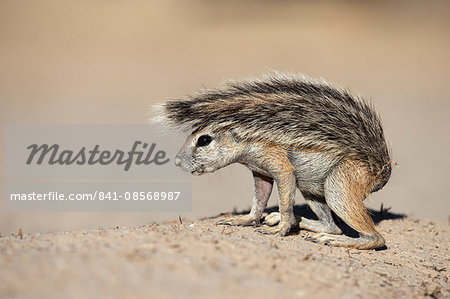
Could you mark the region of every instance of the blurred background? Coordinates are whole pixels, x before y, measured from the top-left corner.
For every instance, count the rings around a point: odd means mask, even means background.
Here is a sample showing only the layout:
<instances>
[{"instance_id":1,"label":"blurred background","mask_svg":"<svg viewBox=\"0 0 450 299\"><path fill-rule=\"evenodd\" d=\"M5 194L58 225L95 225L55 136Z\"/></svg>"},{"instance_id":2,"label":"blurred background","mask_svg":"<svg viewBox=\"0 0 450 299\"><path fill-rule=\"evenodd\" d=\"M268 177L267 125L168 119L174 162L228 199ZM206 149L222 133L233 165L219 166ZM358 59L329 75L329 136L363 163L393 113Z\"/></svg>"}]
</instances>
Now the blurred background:
<instances>
[{"instance_id":1,"label":"blurred background","mask_svg":"<svg viewBox=\"0 0 450 299\"><path fill-rule=\"evenodd\" d=\"M4 170L4 125L9 124L64 123L111 124L146 123L149 105L193 92L204 87L215 87L224 80L258 76L272 69L306 74L313 77L321 77L371 98L382 117L387 138L399 167L394 169L391 180L383 190L372 195L365 203L371 208L392 207L391 212L440 221L448 221L450 208L447 184L450 178L450 100L449 96L450 70L450 5L448 1L294 1L181 0L129 1L112 0L72 1L1 0L0 8L0 166ZM5 235L23 229L24 233L145 224L152 221L176 219L178 215L174 213L7 213L0 209L0 233ZM251 173L243 166L235 165L212 174L193 178L193 210L183 218L193 219L250 207L253 188ZM1 192L3 197L5 173L1 171ZM278 204L275 191L268 205ZM305 203L297 191L297 204Z\"/></svg>"}]
</instances>

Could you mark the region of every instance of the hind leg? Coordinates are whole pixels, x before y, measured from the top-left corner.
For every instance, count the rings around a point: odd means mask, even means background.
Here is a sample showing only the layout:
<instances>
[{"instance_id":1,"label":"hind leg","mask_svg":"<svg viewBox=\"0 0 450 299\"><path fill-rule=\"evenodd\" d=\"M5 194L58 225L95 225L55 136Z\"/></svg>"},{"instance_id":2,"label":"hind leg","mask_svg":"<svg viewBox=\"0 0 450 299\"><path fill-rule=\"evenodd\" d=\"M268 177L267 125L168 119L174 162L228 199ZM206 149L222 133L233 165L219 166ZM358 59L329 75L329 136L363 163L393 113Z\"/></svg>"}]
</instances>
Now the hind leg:
<instances>
[{"instance_id":1,"label":"hind leg","mask_svg":"<svg viewBox=\"0 0 450 299\"><path fill-rule=\"evenodd\" d=\"M365 167L354 162L346 161L339 166L327 177L324 188L326 202L333 212L352 228L358 232L359 238L353 238L343 235L334 235L323 233L313 236L313 241L334 246L350 247L360 249L370 249L382 247L385 243L384 239L376 230L372 219L368 213L363 203L373 186L373 179Z\"/></svg>"},{"instance_id":2,"label":"hind leg","mask_svg":"<svg viewBox=\"0 0 450 299\"><path fill-rule=\"evenodd\" d=\"M299 224L300 228L315 232L321 232L331 234L342 234L341 230L335 223L332 216L331 210L326 203L324 198L317 197L303 191L302 193L308 205L318 218L318 220L314 220L301 217L301 220Z\"/></svg>"},{"instance_id":3,"label":"hind leg","mask_svg":"<svg viewBox=\"0 0 450 299\"><path fill-rule=\"evenodd\" d=\"M310 193L302 193L308 205L318 218L320 220L314 220L299 216L295 215L296 220L299 224L300 229L304 229L315 232L322 232L332 234L342 234L341 230L335 223L332 216L330 209L326 203L324 198L319 198L309 194ZM268 225L273 226L279 223L281 216L279 212L274 212L266 216L263 223Z\"/></svg>"}]
</instances>

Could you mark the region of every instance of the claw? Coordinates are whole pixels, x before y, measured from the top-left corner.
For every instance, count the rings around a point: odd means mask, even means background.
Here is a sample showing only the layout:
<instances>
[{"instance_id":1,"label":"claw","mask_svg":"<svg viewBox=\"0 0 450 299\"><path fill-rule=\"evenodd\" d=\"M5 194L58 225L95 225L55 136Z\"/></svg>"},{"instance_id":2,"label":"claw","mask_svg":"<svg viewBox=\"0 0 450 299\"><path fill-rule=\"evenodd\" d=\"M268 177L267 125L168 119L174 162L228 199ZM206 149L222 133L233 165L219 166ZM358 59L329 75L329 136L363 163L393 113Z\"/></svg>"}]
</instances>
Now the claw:
<instances>
[{"instance_id":1,"label":"claw","mask_svg":"<svg viewBox=\"0 0 450 299\"><path fill-rule=\"evenodd\" d=\"M272 232L267 230L263 228L259 228L255 230L255 232L262 233L262 234L271 235L276 234L276 232Z\"/></svg>"},{"instance_id":2,"label":"claw","mask_svg":"<svg viewBox=\"0 0 450 299\"><path fill-rule=\"evenodd\" d=\"M305 238L304 239L304 240L309 241L314 243L318 243L320 242L316 239L312 237L307 237Z\"/></svg>"},{"instance_id":3,"label":"claw","mask_svg":"<svg viewBox=\"0 0 450 299\"><path fill-rule=\"evenodd\" d=\"M229 222L224 220L220 220L216 222L216 225L226 225L230 226L233 225Z\"/></svg>"},{"instance_id":4,"label":"claw","mask_svg":"<svg viewBox=\"0 0 450 299\"><path fill-rule=\"evenodd\" d=\"M248 215L245 215L241 216L236 216L229 218L220 220L216 222L216 225L220 225L237 226L259 226L260 224L259 222Z\"/></svg>"},{"instance_id":5,"label":"claw","mask_svg":"<svg viewBox=\"0 0 450 299\"><path fill-rule=\"evenodd\" d=\"M246 226L249 227L247 226L259 227L261 225L260 222L255 221L257 220L252 220L252 221L245 223L242 224L242 226Z\"/></svg>"}]
</instances>

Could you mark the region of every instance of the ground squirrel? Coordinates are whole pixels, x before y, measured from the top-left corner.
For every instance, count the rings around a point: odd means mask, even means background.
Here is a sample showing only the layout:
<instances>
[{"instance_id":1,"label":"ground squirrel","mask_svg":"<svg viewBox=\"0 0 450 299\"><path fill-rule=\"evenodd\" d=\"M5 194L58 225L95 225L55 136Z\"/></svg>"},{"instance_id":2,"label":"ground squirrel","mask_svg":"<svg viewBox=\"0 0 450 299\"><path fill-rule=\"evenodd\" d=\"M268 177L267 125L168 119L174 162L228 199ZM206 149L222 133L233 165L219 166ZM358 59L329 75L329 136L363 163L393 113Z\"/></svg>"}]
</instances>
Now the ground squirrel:
<instances>
[{"instance_id":1,"label":"ground squirrel","mask_svg":"<svg viewBox=\"0 0 450 299\"><path fill-rule=\"evenodd\" d=\"M251 79L241 82L227 82L223 88L206 90L184 99L172 100L160 105L156 121L189 130L190 135L175 158L175 164L185 170L197 175L212 172L233 163L241 163L253 172L255 191L251 210L248 215L234 216L218 224L239 225L259 225L275 180L279 193L279 213L269 215L258 231L264 233L286 235L297 222L302 229L318 232L312 240L325 244L363 249L379 248L385 244L385 240L376 230L372 219L362 202L369 194L382 188L391 176L391 159L379 116L369 102L343 89L338 88L323 81L289 74L272 73L260 79ZM300 190L310 208L317 215L318 220L302 218L296 222L293 211L296 188ZM359 238L354 238L344 235L333 220L332 211L347 224L359 233Z\"/></svg>"}]
</instances>

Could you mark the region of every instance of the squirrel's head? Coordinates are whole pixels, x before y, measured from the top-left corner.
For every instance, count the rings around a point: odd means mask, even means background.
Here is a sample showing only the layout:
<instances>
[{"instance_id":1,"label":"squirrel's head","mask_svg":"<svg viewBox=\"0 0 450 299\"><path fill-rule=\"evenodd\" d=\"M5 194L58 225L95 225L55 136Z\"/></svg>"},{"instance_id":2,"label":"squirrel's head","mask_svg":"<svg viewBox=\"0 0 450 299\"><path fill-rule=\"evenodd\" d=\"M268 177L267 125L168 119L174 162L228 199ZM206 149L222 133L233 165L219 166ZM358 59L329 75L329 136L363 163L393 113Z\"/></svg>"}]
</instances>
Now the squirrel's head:
<instances>
[{"instance_id":1,"label":"squirrel's head","mask_svg":"<svg viewBox=\"0 0 450 299\"><path fill-rule=\"evenodd\" d=\"M206 129L201 129L193 132L187 139L175 158L175 164L184 170L197 175L213 172L236 161L240 154L241 146L239 146L238 140L233 136L231 132L216 132Z\"/></svg>"}]
</instances>

